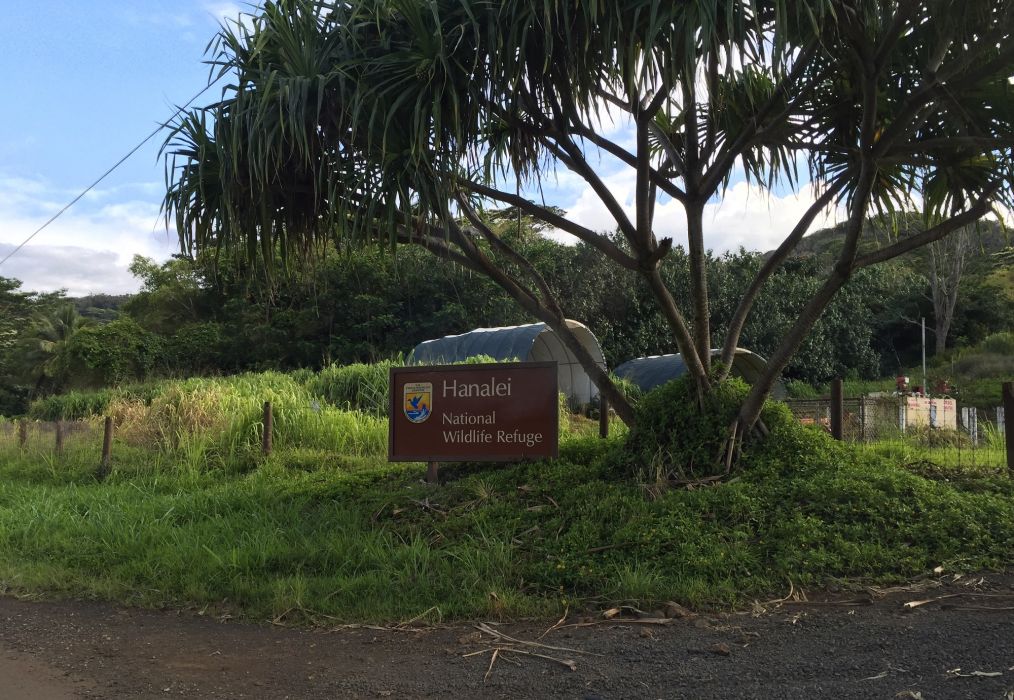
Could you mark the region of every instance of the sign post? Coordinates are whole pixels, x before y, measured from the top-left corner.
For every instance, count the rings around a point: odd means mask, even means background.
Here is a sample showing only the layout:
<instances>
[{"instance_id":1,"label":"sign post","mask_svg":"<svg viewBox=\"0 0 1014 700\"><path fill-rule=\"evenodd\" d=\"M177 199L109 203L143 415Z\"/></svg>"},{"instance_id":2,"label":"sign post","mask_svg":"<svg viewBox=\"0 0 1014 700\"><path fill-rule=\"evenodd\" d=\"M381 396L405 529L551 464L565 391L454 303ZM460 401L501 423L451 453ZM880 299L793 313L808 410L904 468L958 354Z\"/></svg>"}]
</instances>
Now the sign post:
<instances>
[{"instance_id":1,"label":"sign post","mask_svg":"<svg viewBox=\"0 0 1014 700\"><path fill-rule=\"evenodd\" d=\"M529 459L554 458L558 456L559 400L556 362L396 367L390 370L389 438L389 461L420 461L428 463L427 480L434 483L437 478L437 464L442 461L513 461Z\"/></svg>"}]
</instances>

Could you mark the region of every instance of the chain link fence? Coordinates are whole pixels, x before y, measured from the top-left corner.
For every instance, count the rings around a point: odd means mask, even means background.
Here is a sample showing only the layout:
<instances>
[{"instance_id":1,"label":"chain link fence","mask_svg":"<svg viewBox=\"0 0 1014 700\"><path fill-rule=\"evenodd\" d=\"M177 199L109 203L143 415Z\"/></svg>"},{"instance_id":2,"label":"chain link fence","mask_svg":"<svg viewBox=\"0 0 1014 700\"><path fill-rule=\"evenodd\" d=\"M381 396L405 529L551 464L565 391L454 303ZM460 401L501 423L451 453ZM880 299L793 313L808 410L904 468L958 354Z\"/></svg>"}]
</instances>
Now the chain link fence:
<instances>
[{"instance_id":1,"label":"chain link fence","mask_svg":"<svg viewBox=\"0 0 1014 700\"><path fill-rule=\"evenodd\" d=\"M988 409L958 406L953 399L929 399L918 397L892 397L844 398L842 426L843 439L861 446L881 449L892 447L910 452L913 458L958 467L979 467L998 470L1006 468L1006 424L1003 407ZM800 423L831 429L832 402L829 398L786 401Z\"/></svg>"}]
</instances>

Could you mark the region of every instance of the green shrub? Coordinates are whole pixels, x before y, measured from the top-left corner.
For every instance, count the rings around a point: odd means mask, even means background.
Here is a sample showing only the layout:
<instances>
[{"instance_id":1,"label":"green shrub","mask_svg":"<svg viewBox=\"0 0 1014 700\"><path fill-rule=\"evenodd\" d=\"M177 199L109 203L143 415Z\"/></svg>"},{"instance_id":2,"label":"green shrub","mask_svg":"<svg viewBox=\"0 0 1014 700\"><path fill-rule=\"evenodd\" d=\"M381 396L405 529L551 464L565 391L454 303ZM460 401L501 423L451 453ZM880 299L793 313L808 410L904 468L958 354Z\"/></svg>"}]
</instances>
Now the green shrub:
<instances>
[{"instance_id":1,"label":"green shrub","mask_svg":"<svg viewBox=\"0 0 1014 700\"><path fill-rule=\"evenodd\" d=\"M703 402L699 404L693 382L685 376L648 392L637 405L635 426L631 431L627 443L626 460L629 471L645 481L697 479L715 474L720 460L720 452L725 442L729 428L749 390L745 382L737 378L731 378L715 386Z\"/></svg>"},{"instance_id":2,"label":"green shrub","mask_svg":"<svg viewBox=\"0 0 1014 700\"><path fill-rule=\"evenodd\" d=\"M987 336L978 346L981 351L1010 357L1014 357L1014 331L1000 332Z\"/></svg>"},{"instance_id":3,"label":"green shrub","mask_svg":"<svg viewBox=\"0 0 1014 700\"><path fill-rule=\"evenodd\" d=\"M965 354L953 364L954 372L964 379L972 380L979 379L1000 377L1008 375L1014 375L1014 354L1005 354L990 352L978 352Z\"/></svg>"},{"instance_id":4,"label":"green shrub","mask_svg":"<svg viewBox=\"0 0 1014 700\"><path fill-rule=\"evenodd\" d=\"M219 323L209 322L184 325L171 336L165 339L162 354L163 365L172 372L184 372L189 375L210 372L215 369L222 352L222 327Z\"/></svg>"},{"instance_id":5,"label":"green shrub","mask_svg":"<svg viewBox=\"0 0 1014 700\"><path fill-rule=\"evenodd\" d=\"M83 387L94 387L107 386L147 378L162 358L163 347L161 338L146 330L129 317L123 317L109 323L84 327L74 334L68 342L66 350L66 360L72 385Z\"/></svg>"},{"instance_id":6,"label":"green shrub","mask_svg":"<svg viewBox=\"0 0 1014 700\"><path fill-rule=\"evenodd\" d=\"M796 379L786 379L784 383L788 397L794 399L819 399L822 395L821 390L804 381Z\"/></svg>"}]
</instances>

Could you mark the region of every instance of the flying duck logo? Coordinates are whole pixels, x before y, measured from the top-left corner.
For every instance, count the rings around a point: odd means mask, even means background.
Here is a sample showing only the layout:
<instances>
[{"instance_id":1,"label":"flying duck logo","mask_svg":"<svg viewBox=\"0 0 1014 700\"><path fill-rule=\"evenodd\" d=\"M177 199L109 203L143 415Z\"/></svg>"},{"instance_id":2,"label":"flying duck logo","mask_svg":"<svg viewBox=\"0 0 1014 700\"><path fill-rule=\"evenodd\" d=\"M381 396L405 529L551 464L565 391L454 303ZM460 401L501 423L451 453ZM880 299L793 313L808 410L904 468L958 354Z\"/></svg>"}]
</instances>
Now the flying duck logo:
<instances>
[{"instance_id":1,"label":"flying duck logo","mask_svg":"<svg viewBox=\"0 0 1014 700\"><path fill-rule=\"evenodd\" d=\"M427 420L431 413L432 407L432 383L426 382L419 382L415 383L405 383L404 388L403 410L409 421L413 423L421 423Z\"/></svg>"}]
</instances>

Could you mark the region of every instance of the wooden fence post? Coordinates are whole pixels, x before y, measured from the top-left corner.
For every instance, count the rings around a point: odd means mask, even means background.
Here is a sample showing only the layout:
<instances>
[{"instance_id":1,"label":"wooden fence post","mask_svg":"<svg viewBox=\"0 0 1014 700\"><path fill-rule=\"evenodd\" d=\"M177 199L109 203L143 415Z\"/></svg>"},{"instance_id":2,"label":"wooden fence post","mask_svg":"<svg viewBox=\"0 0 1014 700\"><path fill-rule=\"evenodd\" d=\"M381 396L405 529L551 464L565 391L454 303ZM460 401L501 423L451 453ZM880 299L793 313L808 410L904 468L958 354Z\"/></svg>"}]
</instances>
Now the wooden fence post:
<instances>
[{"instance_id":1,"label":"wooden fence post","mask_svg":"<svg viewBox=\"0 0 1014 700\"><path fill-rule=\"evenodd\" d=\"M111 452L114 426L112 417L106 416L104 423L104 430L102 454L99 474L102 479L109 474L111 463Z\"/></svg>"},{"instance_id":2,"label":"wooden fence post","mask_svg":"<svg viewBox=\"0 0 1014 700\"><path fill-rule=\"evenodd\" d=\"M27 419L20 419L18 426L18 444L20 449L25 449L27 445L27 440L28 426Z\"/></svg>"},{"instance_id":3,"label":"wooden fence post","mask_svg":"<svg viewBox=\"0 0 1014 700\"><path fill-rule=\"evenodd\" d=\"M831 382L831 395L830 418L832 436L837 440L843 440L843 419L844 415L843 396L843 379L837 378Z\"/></svg>"},{"instance_id":4,"label":"wooden fence post","mask_svg":"<svg viewBox=\"0 0 1014 700\"><path fill-rule=\"evenodd\" d=\"M600 393L599 398L599 410L600 414L599 419L599 437L603 439L608 438L609 424L609 407L608 400L604 394Z\"/></svg>"},{"instance_id":5,"label":"wooden fence post","mask_svg":"<svg viewBox=\"0 0 1014 700\"><path fill-rule=\"evenodd\" d=\"M64 449L64 445L63 420L57 420L55 424L55 440L54 451L57 456L62 456Z\"/></svg>"},{"instance_id":6,"label":"wooden fence post","mask_svg":"<svg viewBox=\"0 0 1014 700\"><path fill-rule=\"evenodd\" d=\"M263 405L263 426L262 449L263 455L267 456L271 454L272 448L273 417L271 401L265 401Z\"/></svg>"},{"instance_id":7,"label":"wooden fence post","mask_svg":"<svg viewBox=\"0 0 1014 700\"><path fill-rule=\"evenodd\" d=\"M1014 478L1014 438L1014 430L1011 429L1014 424L1014 382L1004 382L1002 386L1002 402L1004 409L1005 423L1004 427L1005 431L1006 454L1008 473L1011 478Z\"/></svg>"}]
</instances>

